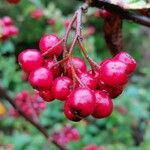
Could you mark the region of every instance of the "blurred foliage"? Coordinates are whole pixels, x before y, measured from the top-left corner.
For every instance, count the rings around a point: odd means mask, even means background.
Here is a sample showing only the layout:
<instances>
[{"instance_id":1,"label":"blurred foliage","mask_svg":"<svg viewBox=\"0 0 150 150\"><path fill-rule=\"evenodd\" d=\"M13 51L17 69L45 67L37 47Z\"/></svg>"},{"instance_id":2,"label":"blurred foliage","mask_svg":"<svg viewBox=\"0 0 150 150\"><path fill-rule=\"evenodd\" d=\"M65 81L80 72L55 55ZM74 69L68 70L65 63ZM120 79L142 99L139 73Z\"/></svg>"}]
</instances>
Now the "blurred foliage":
<instances>
[{"instance_id":1,"label":"blurred foliage","mask_svg":"<svg viewBox=\"0 0 150 150\"><path fill-rule=\"evenodd\" d=\"M150 98L149 94L150 90L150 68L149 63L150 53L149 49L150 33L149 29L126 21L123 25L124 42L127 51L133 55L138 60L138 67L136 73L130 77L130 81L122 95L114 101L115 108L112 116L106 119L95 120L89 117L87 120L76 123L71 122L66 119L62 112L63 105L60 101L56 101L47 104L47 107L40 117L40 123L48 129L49 133L53 133L61 128L66 124L71 124L77 128L81 135L81 140L77 142L73 142L69 143L68 148L70 150L78 149L79 150L84 146L93 143L97 144L99 146L104 146L108 150L149 150L150 144ZM38 41L42 34L46 32L52 33L53 32L57 33L62 37L65 31L64 21L72 16L73 11L78 7L79 3L73 0L71 1L63 1L57 0L53 1L45 0L23 0L17 5L9 5L5 0L1 0L0 9L0 17L7 15L11 16L19 29L20 33L17 37L12 38L5 42L0 43L0 82L9 89L12 97L14 97L16 93L23 89L32 90L32 89L27 82L22 80L22 75L17 60L17 56L19 52L26 48L38 48ZM0 118L0 149L9 146L16 150L39 150L44 149L47 145L44 138L30 123L26 122L23 118L15 119L9 116L9 108L11 107L7 102L3 101L0 105L0 112L6 111ZM94 17L95 8L90 8L87 14L83 19L83 32L87 31L89 26L94 26L96 30L95 34L85 37L85 43L91 57L98 62L107 57L111 56L106 46L103 36L103 19ZM39 20L34 20L30 15L32 9L37 7L43 9L45 16ZM55 26L51 26L47 24L47 18L53 18L56 22ZM50 145L48 149L57 150L57 149L54 145ZM77 47L74 53L81 56ZM125 113L121 111L121 108L125 109ZM73 35L71 35L69 40L71 40Z\"/></svg>"}]
</instances>

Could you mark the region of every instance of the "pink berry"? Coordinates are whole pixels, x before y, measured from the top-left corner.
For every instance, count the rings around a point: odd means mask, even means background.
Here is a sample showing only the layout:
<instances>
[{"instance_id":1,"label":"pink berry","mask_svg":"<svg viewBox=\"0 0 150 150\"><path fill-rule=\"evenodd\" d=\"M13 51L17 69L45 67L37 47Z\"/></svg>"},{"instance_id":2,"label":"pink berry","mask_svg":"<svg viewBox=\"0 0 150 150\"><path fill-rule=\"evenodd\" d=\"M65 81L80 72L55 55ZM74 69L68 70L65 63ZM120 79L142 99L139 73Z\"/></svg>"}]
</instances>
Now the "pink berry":
<instances>
[{"instance_id":1,"label":"pink berry","mask_svg":"<svg viewBox=\"0 0 150 150\"><path fill-rule=\"evenodd\" d=\"M87 88L82 87L78 88L71 92L71 93L68 97L66 101L65 100L66 106L67 104L69 108L72 113L73 114L78 117L81 118L87 117L88 116L93 112L95 104L95 96L93 92L89 89Z\"/></svg>"},{"instance_id":2,"label":"pink berry","mask_svg":"<svg viewBox=\"0 0 150 150\"><path fill-rule=\"evenodd\" d=\"M47 21L48 24L52 26L54 26L56 23L55 19L51 18L50 17Z\"/></svg>"},{"instance_id":3,"label":"pink berry","mask_svg":"<svg viewBox=\"0 0 150 150\"><path fill-rule=\"evenodd\" d=\"M94 79L94 75L93 77L90 73L86 72L84 73L82 73L78 75L78 76L80 80L83 84L84 86L89 88L93 90L96 89L97 85L97 81L95 77ZM76 84L76 88L77 87L83 86L82 85L81 86L79 82L77 82Z\"/></svg>"},{"instance_id":4,"label":"pink berry","mask_svg":"<svg viewBox=\"0 0 150 150\"><path fill-rule=\"evenodd\" d=\"M59 77L57 76L61 75L62 71L62 69L60 65L56 65L57 61L56 61L52 59L48 59L50 60L46 60L44 64L44 68L45 67L51 71L52 72L54 77Z\"/></svg>"},{"instance_id":5,"label":"pink berry","mask_svg":"<svg viewBox=\"0 0 150 150\"><path fill-rule=\"evenodd\" d=\"M4 18L3 16L2 22L3 20L3 24L6 26L9 26L13 24L13 22L11 18L12 17L6 16Z\"/></svg>"},{"instance_id":6,"label":"pink berry","mask_svg":"<svg viewBox=\"0 0 150 150\"><path fill-rule=\"evenodd\" d=\"M41 54L38 50L34 49L27 49L23 51L19 54L18 59L19 63L24 71L29 73L34 70L42 66L43 62L43 59Z\"/></svg>"},{"instance_id":7,"label":"pink berry","mask_svg":"<svg viewBox=\"0 0 150 150\"><path fill-rule=\"evenodd\" d=\"M41 98L43 98L44 101L49 102L54 100L53 94L52 94L51 90L46 90L48 91L39 91L39 94Z\"/></svg>"},{"instance_id":8,"label":"pink berry","mask_svg":"<svg viewBox=\"0 0 150 150\"><path fill-rule=\"evenodd\" d=\"M54 80L52 87L52 92L54 96L54 98L58 99L64 101L62 100L66 100L66 99L70 93L72 89L73 83L73 82L70 78L63 76L61 77L59 77Z\"/></svg>"},{"instance_id":9,"label":"pink berry","mask_svg":"<svg viewBox=\"0 0 150 150\"><path fill-rule=\"evenodd\" d=\"M128 77L126 73L126 71L127 65L119 61L115 60L111 60L103 64L99 70L99 74L100 76L99 80L101 80L105 83L110 86L121 86L127 83L128 81Z\"/></svg>"},{"instance_id":10,"label":"pink berry","mask_svg":"<svg viewBox=\"0 0 150 150\"><path fill-rule=\"evenodd\" d=\"M115 59L124 63L127 65L127 70L126 70L128 74L129 74L135 71L137 64L134 58L126 52L121 52L115 56L114 59Z\"/></svg>"},{"instance_id":11,"label":"pink berry","mask_svg":"<svg viewBox=\"0 0 150 150\"><path fill-rule=\"evenodd\" d=\"M9 25L9 36L17 35L19 32L17 27L16 29L16 27L11 25L10 27Z\"/></svg>"},{"instance_id":12,"label":"pink berry","mask_svg":"<svg viewBox=\"0 0 150 150\"><path fill-rule=\"evenodd\" d=\"M47 51L52 48L52 49L48 54L47 56L51 58L53 58L55 56L59 56L61 54L62 50L62 46L61 42L60 44L57 43L61 41L60 40L56 35L52 34L46 34L42 36L39 42L39 46L42 53L46 52Z\"/></svg>"},{"instance_id":13,"label":"pink berry","mask_svg":"<svg viewBox=\"0 0 150 150\"><path fill-rule=\"evenodd\" d=\"M96 103L94 110L94 112L92 114L93 117L98 118L103 118L107 117L111 115L113 109L113 105L112 101L106 93L101 91L95 91Z\"/></svg>"},{"instance_id":14,"label":"pink berry","mask_svg":"<svg viewBox=\"0 0 150 150\"><path fill-rule=\"evenodd\" d=\"M71 66L73 66L75 70L76 73L78 74L84 72L86 72L87 71L86 64L83 59L82 59L78 57L73 57L71 61L69 60L68 59L65 63L66 72L67 76L71 77L72 79L72 71Z\"/></svg>"},{"instance_id":15,"label":"pink berry","mask_svg":"<svg viewBox=\"0 0 150 150\"><path fill-rule=\"evenodd\" d=\"M98 148L95 144L91 144L89 145L88 145L82 148L82 150L98 150Z\"/></svg>"},{"instance_id":16,"label":"pink berry","mask_svg":"<svg viewBox=\"0 0 150 150\"><path fill-rule=\"evenodd\" d=\"M33 87L34 88L38 90L49 90L51 87L53 81L53 77L52 72L47 69L43 67L42 67L40 68L39 68L31 72L31 74L29 76L29 81L30 83Z\"/></svg>"},{"instance_id":17,"label":"pink berry","mask_svg":"<svg viewBox=\"0 0 150 150\"><path fill-rule=\"evenodd\" d=\"M32 10L31 15L31 17L37 20L41 19L42 18L44 14L43 15L43 10L39 8L35 8L37 9Z\"/></svg>"}]
</instances>

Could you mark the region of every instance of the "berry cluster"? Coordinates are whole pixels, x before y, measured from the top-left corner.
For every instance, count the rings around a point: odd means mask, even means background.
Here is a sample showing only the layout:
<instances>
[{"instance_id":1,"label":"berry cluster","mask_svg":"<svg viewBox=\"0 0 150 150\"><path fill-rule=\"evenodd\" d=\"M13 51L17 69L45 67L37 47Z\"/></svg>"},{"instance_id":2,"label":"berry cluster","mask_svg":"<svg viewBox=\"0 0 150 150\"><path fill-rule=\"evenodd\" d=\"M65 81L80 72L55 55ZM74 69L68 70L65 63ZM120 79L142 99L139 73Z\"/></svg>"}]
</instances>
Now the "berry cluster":
<instances>
[{"instance_id":1,"label":"berry cluster","mask_svg":"<svg viewBox=\"0 0 150 150\"><path fill-rule=\"evenodd\" d=\"M79 141L80 139L80 135L77 129L76 129L69 125L66 125L61 131L55 132L52 134L52 138L59 144L64 146L70 142L73 141Z\"/></svg>"},{"instance_id":2,"label":"berry cluster","mask_svg":"<svg viewBox=\"0 0 150 150\"><path fill-rule=\"evenodd\" d=\"M42 101L41 97L38 97L40 96L36 93L35 93L32 95L30 95L28 91L24 90L22 91L16 95L15 100L14 100L16 105L28 116L29 116L34 119L40 115L43 110L44 110L46 106L45 102ZM16 109L12 108L10 110L10 115L15 116L13 117L17 117L20 115L14 110Z\"/></svg>"},{"instance_id":3,"label":"berry cluster","mask_svg":"<svg viewBox=\"0 0 150 150\"><path fill-rule=\"evenodd\" d=\"M20 0L8 0L6 1L12 4L16 4L20 2Z\"/></svg>"},{"instance_id":4,"label":"berry cluster","mask_svg":"<svg viewBox=\"0 0 150 150\"><path fill-rule=\"evenodd\" d=\"M16 26L14 26L12 18L8 16L6 16L1 19L0 20L0 41L4 41L8 39L9 37L14 36L18 34L18 30Z\"/></svg>"},{"instance_id":5,"label":"berry cluster","mask_svg":"<svg viewBox=\"0 0 150 150\"><path fill-rule=\"evenodd\" d=\"M79 121L84 118L90 115L96 118L101 118L108 117L112 112L113 108L113 104L112 100L121 94L124 86L128 80L128 76L135 70L136 66L136 61L126 52L121 52L114 57L106 59L99 64L97 68L88 71L85 61L81 58L77 57L73 57L67 59L63 59L63 63L59 63L60 61L60 56L62 52L62 47L61 40L56 35L52 34L46 34L41 37L39 43L40 51L33 49L27 49L23 51L19 54L18 60L24 72L28 73L28 80L32 87L37 90L39 94L44 100L48 102L58 99L64 102L64 113L67 118L73 121ZM42 57L46 55L46 58Z\"/></svg>"}]
</instances>

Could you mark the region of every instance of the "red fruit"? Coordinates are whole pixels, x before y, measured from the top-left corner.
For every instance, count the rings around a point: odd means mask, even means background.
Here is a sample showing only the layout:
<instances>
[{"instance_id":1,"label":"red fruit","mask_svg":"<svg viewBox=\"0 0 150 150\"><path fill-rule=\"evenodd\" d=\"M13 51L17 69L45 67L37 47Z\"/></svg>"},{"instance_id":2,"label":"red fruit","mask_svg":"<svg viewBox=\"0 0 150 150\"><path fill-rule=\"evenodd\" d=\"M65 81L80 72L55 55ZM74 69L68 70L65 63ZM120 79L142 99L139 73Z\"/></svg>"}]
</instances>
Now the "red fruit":
<instances>
[{"instance_id":1,"label":"red fruit","mask_svg":"<svg viewBox=\"0 0 150 150\"><path fill-rule=\"evenodd\" d=\"M90 144L90 145L83 147L82 150L97 150L99 148L94 144Z\"/></svg>"},{"instance_id":2,"label":"red fruit","mask_svg":"<svg viewBox=\"0 0 150 150\"><path fill-rule=\"evenodd\" d=\"M65 103L64 106L64 113L65 115L69 120L77 122L81 120L81 118L77 116L74 115L71 111L68 105L68 103Z\"/></svg>"},{"instance_id":3,"label":"red fruit","mask_svg":"<svg viewBox=\"0 0 150 150\"><path fill-rule=\"evenodd\" d=\"M14 26L9 26L9 36L16 35L19 33L18 28L17 28Z\"/></svg>"},{"instance_id":4,"label":"red fruit","mask_svg":"<svg viewBox=\"0 0 150 150\"><path fill-rule=\"evenodd\" d=\"M54 98L61 100L66 100L66 99L70 93L72 89L73 83L73 82L70 78L66 77L62 76L64 77L59 77L54 80L52 87L52 91Z\"/></svg>"},{"instance_id":5,"label":"red fruit","mask_svg":"<svg viewBox=\"0 0 150 150\"><path fill-rule=\"evenodd\" d=\"M7 0L9 3L16 4L20 2L20 0Z\"/></svg>"},{"instance_id":6,"label":"red fruit","mask_svg":"<svg viewBox=\"0 0 150 150\"><path fill-rule=\"evenodd\" d=\"M99 63L99 65L100 67L106 63L107 63L112 60L113 62L113 58L109 58L105 59Z\"/></svg>"},{"instance_id":7,"label":"red fruit","mask_svg":"<svg viewBox=\"0 0 150 150\"><path fill-rule=\"evenodd\" d=\"M65 20L64 25L66 29L69 25L70 21L69 19L68 19L69 20Z\"/></svg>"},{"instance_id":8,"label":"red fruit","mask_svg":"<svg viewBox=\"0 0 150 150\"><path fill-rule=\"evenodd\" d=\"M119 61L115 60L109 60L109 61L103 64L99 70L100 77L99 80L105 81L103 82L107 84L107 85L116 87L117 86L121 86L127 83L128 79L128 77L126 73L126 71L127 65Z\"/></svg>"},{"instance_id":9,"label":"red fruit","mask_svg":"<svg viewBox=\"0 0 150 150\"><path fill-rule=\"evenodd\" d=\"M35 8L37 9L32 10L31 15L31 17L37 20L41 19L42 18L44 14L43 15L43 10L39 8Z\"/></svg>"},{"instance_id":10,"label":"red fruit","mask_svg":"<svg viewBox=\"0 0 150 150\"><path fill-rule=\"evenodd\" d=\"M57 61L56 60L48 59L50 60L46 60L44 66L45 67L51 71L52 72L54 77L59 77L57 76L61 75L62 71L62 69L60 65L56 65Z\"/></svg>"},{"instance_id":11,"label":"red fruit","mask_svg":"<svg viewBox=\"0 0 150 150\"><path fill-rule=\"evenodd\" d=\"M47 21L48 24L52 26L56 24L56 23L55 19L49 18Z\"/></svg>"},{"instance_id":12,"label":"red fruit","mask_svg":"<svg viewBox=\"0 0 150 150\"><path fill-rule=\"evenodd\" d=\"M6 26L9 26L13 24L13 22L11 18L12 17L6 16L4 18L3 16L2 22L3 20L3 24Z\"/></svg>"},{"instance_id":13,"label":"red fruit","mask_svg":"<svg viewBox=\"0 0 150 150\"><path fill-rule=\"evenodd\" d=\"M40 90L48 90L50 89L52 84L53 78L52 72L47 69L47 68L42 67L40 68L39 68L31 72L31 74L29 76L29 81L33 88Z\"/></svg>"},{"instance_id":14,"label":"red fruit","mask_svg":"<svg viewBox=\"0 0 150 150\"><path fill-rule=\"evenodd\" d=\"M96 32L96 28L93 26L89 26L91 27L88 27L87 31L88 29L88 35L91 35L95 33Z\"/></svg>"},{"instance_id":15,"label":"red fruit","mask_svg":"<svg viewBox=\"0 0 150 150\"><path fill-rule=\"evenodd\" d=\"M61 42L59 45L58 43L60 40L56 35L52 34L46 34L42 36L39 42L39 46L42 53L46 52L47 51L52 48L53 48L49 53L47 56L52 58L55 56L53 55L58 56L61 54L62 50L62 46Z\"/></svg>"},{"instance_id":16,"label":"red fruit","mask_svg":"<svg viewBox=\"0 0 150 150\"><path fill-rule=\"evenodd\" d=\"M23 51L19 54L18 59L19 63L24 71L29 73L34 70L42 66L43 62L43 59L41 54L38 50L34 49L27 49Z\"/></svg>"},{"instance_id":17,"label":"red fruit","mask_svg":"<svg viewBox=\"0 0 150 150\"><path fill-rule=\"evenodd\" d=\"M84 72L86 72L87 71L86 64L83 59L82 59L78 57L74 57L73 59L72 57L72 62L69 61L71 60L66 61L65 64L66 72L68 76L72 78L72 71L71 66L73 65L74 68L77 74Z\"/></svg>"},{"instance_id":18,"label":"red fruit","mask_svg":"<svg viewBox=\"0 0 150 150\"><path fill-rule=\"evenodd\" d=\"M93 76L96 81L98 81L99 77L99 72L96 70L95 69L93 73L91 69L89 72L89 74L91 74Z\"/></svg>"},{"instance_id":19,"label":"red fruit","mask_svg":"<svg viewBox=\"0 0 150 150\"><path fill-rule=\"evenodd\" d=\"M111 115L113 109L113 105L112 101L106 93L101 91L95 91L96 103L94 110L92 114L93 117L98 118L103 118L107 117Z\"/></svg>"},{"instance_id":20,"label":"red fruit","mask_svg":"<svg viewBox=\"0 0 150 150\"><path fill-rule=\"evenodd\" d=\"M93 92L90 89L82 87L80 88L78 88L71 92L71 94L70 94L65 102L67 106L68 106L71 113L76 116L80 118L83 118L88 116L93 112L95 104L95 96Z\"/></svg>"},{"instance_id":21,"label":"red fruit","mask_svg":"<svg viewBox=\"0 0 150 150\"><path fill-rule=\"evenodd\" d=\"M87 72L85 73L78 74L80 75L78 76L80 80L83 84L84 86L89 88L93 90L96 89L97 85L97 81L95 77L94 79L94 75L93 77L90 73ZM79 84L79 82L76 82L76 87L78 87L83 86Z\"/></svg>"},{"instance_id":22,"label":"red fruit","mask_svg":"<svg viewBox=\"0 0 150 150\"><path fill-rule=\"evenodd\" d=\"M126 52L121 52L115 56L114 59L115 59L124 63L127 65L127 70L126 70L128 74L129 74L135 71L137 64L134 58Z\"/></svg>"},{"instance_id":23,"label":"red fruit","mask_svg":"<svg viewBox=\"0 0 150 150\"><path fill-rule=\"evenodd\" d=\"M52 92L49 90L45 91L39 91L39 94L41 98L43 98L44 101L49 102L54 100L54 98Z\"/></svg>"},{"instance_id":24,"label":"red fruit","mask_svg":"<svg viewBox=\"0 0 150 150\"><path fill-rule=\"evenodd\" d=\"M114 98L113 99L119 96L123 91L123 87L117 86L118 87L113 87L105 84L104 82L100 80L98 84L99 84L99 89L102 91L106 92L110 97L110 98Z\"/></svg>"},{"instance_id":25,"label":"red fruit","mask_svg":"<svg viewBox=\"0 0 150 150\"><path fill-rule=\"evenodd\" d=\"M102 9L98 10L95 14L96 17L102 17L104 19L108 18L111 14L106 10L105 9Z\"/></svg>"}]
</instances>

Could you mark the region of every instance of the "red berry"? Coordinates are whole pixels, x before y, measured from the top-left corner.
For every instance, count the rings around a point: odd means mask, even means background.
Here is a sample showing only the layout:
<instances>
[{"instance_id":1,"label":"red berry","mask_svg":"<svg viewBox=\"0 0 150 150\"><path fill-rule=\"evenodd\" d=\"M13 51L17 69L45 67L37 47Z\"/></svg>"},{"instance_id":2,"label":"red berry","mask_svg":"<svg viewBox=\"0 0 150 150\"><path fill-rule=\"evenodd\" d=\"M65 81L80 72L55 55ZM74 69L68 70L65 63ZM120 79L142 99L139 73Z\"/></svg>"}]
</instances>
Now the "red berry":
<instances>
[{"instance_id":1,"label":"red berry","mask_svg":"<svg viewBox=\"0 0 150 150\"><path fill-rule=\"evenodd\" d=\"M102 91L106 92L110 97L110 98L114 98L113 99L119 96L123 91L123 87L117 86L118 87L113 87L105 84L104 82L100 80L98 84L99 84L99 89Z\"/></svg>"},{"instance_id":2,"label":"red berry","mask_svg":"<svg viewBox=\"0 0 150 150\"><path fill-rule=\"evenodd\" d=\"M128 74L129 74L135 71L137 65L135 59L130 55L126 52L121 52L115 56L114 59L118 60L126 64L127 66L127 70L126 70Z\"/></svg>"},{"instance_id":3,"label":"red berry","mask_svg":"<svg viewBox=\"0 0 150 150\"><path fill-rule=\"evenodd\" d=\"M42 18L44 14L43 15L43 10L39 8L35 8L37 9L32 10L31 15L31 17L37 20L41 19Z\"/></svg>"},{"instance_id":4,"label":"red berry","mask_svg":"<svg viewBox=\"0 0 150 150\"><path fill-rule=\"evenodd\" d=\"M16 4L20 2L20 0L7 0L9 3Z\"/></svg>"},{"instance_id":5,"label":"red berry","mask_svg":"<svg viewBox=\"0 0 150 150\"><path fill-rule=\"evenodd\" d=\"M16 28L16 27L11 25L10 27L9 25L9 36L16 35L19 33L18 28Z\"/></svg>"},{"instance_id":6,"label":"red berry","mask_svg":"<svg viewBox=\"0 0 150 150\"><path fill-rule=\"evenodd\" d=\"M91 144L89 145L88 145L82 148L82 150L98 150L98 148L95 144Z\"/></svg>"},{"instance_id":7,"label":"red berry","mask_svg":"<svg viewBox=\"0 0 150 150\"><path fill-rule=\"evenodd\" d=\"M96 89L97 85L97 81L95 77L94 79L94 75L93 77L90 73L86 72L87 73L82 73L78 75L78 76L80 80L83 84L84 86L89 88L93 90ZM82 86L82 84L81 86L79 82L76 82L76 87L78 87Z\"/></svg>"},{"instance_id":8,"label":"red berry","mask_svg":"<svg viewBox=\"0 0 150 150\"><path fill-rule=\"evenodd\" d=\"M44 64L44 68L45 67L50 70L53 74L54 77L59 77L57 76L61 75L62 71L62 69L60 65L56 65L57 61L52 59L48 59L50 60L46 60Z\"/></svg>"},{"instance_id":9,"label":"red berry","mask_svg":"<svg viewBox=\"0 0 150 150\"><path fill-rule=\"evenodd\" d=\"M127 65L119 61L115 60L109 60L109 61L103 64L99 70L100 77L99 80L105 81L103 82L110 86L121 86L127 83L128 79L128 77L125 71L126 71Z\"/></svg>"},{"instance_id":10,"label":"red berry","mask_svg":"<svg viewBox=\"0 0 150 150\"><path fill-rule=\"evenodd\" d=\"M101 91L95 91L96 103L94 110L94 112L92 114L93 117L98 118L103 118L107 117L111 115L113 109L113 105L112 101L106 93Z\"/></svg>"},{"instance_id":11,"label":"red berry","mask_svg":"<svg viewBox=\"0 0 150 150\"><path fill-rule=\"evenodd\" d=\"M72 89L73 83L73 82L70 78L62 76L63 77L59 77L54 80L52 87L52 92L54 96L54 98L61 100L66 100L66 99L70 93Z\"/></svg>"},{"instance_id":12,"label":"red berry","mask_svg":"<svg viewBox=\"0 0 150 150\"><path fill-rule=\"evenodd\" d=\"M48 24L52 26L56 24L56 23L55 19L51 18L50 17L47 21Z\"/></svg>"},{"instance_id":13,"label":"red berry","mask_svg":"<svg viewBox=\"0 0 150 150\"><path fill-rule=\"evenodd\" d=\"M89 72L89 74L91 74L93 76L96 81L98 81L99 77L99 72L96 70L95 69L93 73L91 69Z\"/></svg>"},{"instance_id":14,"label":"red berry","mask_svg":"<svg viewBox=\"0 0 150 150\"><path fill-rule=\"evenodd\" d=\"M90 89L82 87L80 88L78 88L71 92L71 93L68 97L66 101L65 100L66 106L67 104L69 108L72 113L73 114L78 117L81 118L87 117L88 116L93 112L95 104L95 96L93 92Z\"/></svg>"},{"instance_id":15,"label":"red berry","mask_svg":"<svg viewBox=\"0 0 150 150\"><path fill-rule=\"evenodd\" d=\"M2 20L4 25L7 26L14 24L13 23L12 19L10 18L12 17L6 16L5 17L4 16Z\"/></svg>"},{"instance_id":16,"label":"red berry","mask_svg":"<svg viewBox=\"0 0 150 150\"><path fill-rule=\"evenodd\" d=\"M102 17L104 19L108 18L111 14L106 10L105 9L102 9L98 10L95 14L96 17Z\"/></svg>"},{"instance_id":17,"label":"red berry","mask_svg":"<svg viewBox=\"0 0 150 150\"><path fill-rule=\"evenodd\" d=\"M86 72L87 71L86 64L83 59L82 59L78 57L74 57L74 59L73 57L71 63L70 60L67 60L65 63L66 72L68 76L72 78L72 71L71 66L73 65L74 68L77 74L84 72Z\"/></svg>"},{"instance_id":18,"label":"red berry","mask_svg":"<svg viewBox=\"0 0 150 150\"><path fill-rule=\"evenodd\" d=\"M77 122L81 120L81 118L77 116L74 115L71 111L68 105L68 103L65 103L64 106L64 113L65 115L69 120Z\"/></svg>"},{"instance_id":19,"label":"red berry","mask_svg":"<svg viewBox=\"0 0 150 150\"><path fill-rule=\"evenodd\" d=\"M27 49L23 51L19 54L18 59L19 63L24 71L29 73L34 70L42 66L43 62L43 59L41 54L38 50L34 49Z\"/></svg>"},{"instance_id":20,"label":"red berry","mask_svg":"<svg viewBox=\"0 0 150 150\"><path fill-rule=\"evenodd\" d=\"M43 67L42 67L40 68L39 68L31 72L31 74L29 76L29 80L30 84L34 87L33 88L40 90L48 90L50 89L52 84L53 78L52 72L47 69Z\"/></svg>"},{"instance_id":21,"label":"red berry","mask_svg":"<svg viewBox=\"0 0 150 150\"><path fill-rule=\"evenodd\" d=\"M43 98L44 101L49 102L54 100L54 98L52 92L49 90L45 91L39 91L39 94L41 98Z\"/></svg>"},{"instance_id":22,"label":"red berry","mask_svg":"<svg viewBox=\"0 0 150 150\"><path fill-rule=\"evenodd\" d=\"M42 36L39 42L39 46L42 53L46 52L47 51L52 48L53 48L49 53L47 56L52 58L55 56L53 55L58 56L61 54L62 50L62 46L61 42L59 45L58 43L60 40L56 35L52 34L46 34Z\"/></svg>"}]
</instances>

